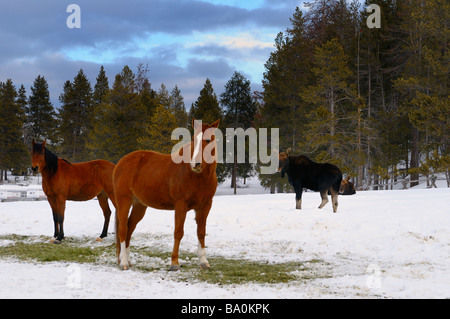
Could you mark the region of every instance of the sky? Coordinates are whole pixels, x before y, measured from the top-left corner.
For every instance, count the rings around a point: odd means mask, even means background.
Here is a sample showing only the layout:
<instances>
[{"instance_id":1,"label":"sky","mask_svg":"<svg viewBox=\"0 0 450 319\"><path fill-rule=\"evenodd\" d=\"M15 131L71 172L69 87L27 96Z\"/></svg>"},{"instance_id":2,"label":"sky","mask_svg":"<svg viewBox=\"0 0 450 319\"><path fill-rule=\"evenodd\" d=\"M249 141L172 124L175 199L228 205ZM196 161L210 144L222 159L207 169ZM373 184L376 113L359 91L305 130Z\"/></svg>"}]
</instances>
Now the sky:
<instances>
[{"instance_id":1,"label":"sky","mask_svg":"<svg viewBox=\"0 0 450 319\"><path fill-rule=\"evenodd\" d=\"M212 0L195 1L189 0L0 0L0 82L10 78L18 89L23 83L29 96L34 79L39 75L44 76L49 84L51 99L55 107L59 107L58 96L62 93L64 82L68 80L72 81L81 68L85 72L94 88L100 65L104 66L111 87L117 73L127 64L134 72L139 63L148 64L148 76L154 90L158 91L162 82L171 91L176 84L183 95L187 109L197 99L206 79L210 79L217 95L223 92L224 86L235 71L242 73L251 83L252 90L262 90L264 65L274 48L274 40L278 32L286 30L290 25L290 20L297 6L302 7L303 0L232 0L228 1ZM80 9L80 28L68 28L66 21L73 11L66 12L69 4L77 4Z\"/></svg>"}]
</instances>

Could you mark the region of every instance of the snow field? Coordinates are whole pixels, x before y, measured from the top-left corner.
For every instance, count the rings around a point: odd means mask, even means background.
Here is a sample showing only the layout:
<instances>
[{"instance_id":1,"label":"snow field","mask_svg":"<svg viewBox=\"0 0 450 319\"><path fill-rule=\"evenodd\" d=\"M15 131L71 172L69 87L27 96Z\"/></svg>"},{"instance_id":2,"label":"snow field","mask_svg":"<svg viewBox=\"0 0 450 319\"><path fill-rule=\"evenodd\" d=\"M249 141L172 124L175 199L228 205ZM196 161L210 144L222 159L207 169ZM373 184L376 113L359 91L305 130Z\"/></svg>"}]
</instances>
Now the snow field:
<instances>
[{"instance_id":1,"label":"snow field","mask_svg":"<svg viewBox=\"0 0 450 319\"><path fill-rule=\"evenodd\" d=\"M177 280L181 274L167 272L171 261L152 258L144 260L131 260L136 263L155 263L161 265L161 270L151 273L133 271L121 272L108 261L103 265L64 263L28 263L10 259L0 259L0 298L44 298L49 294L63 298L446 298L450 297L450 211L448 204L450 188L360 192L352 196L339 196L339 208L336 214L332 213L331 201L321 210L317 208L321 201L318 193L307 192L303 194L302 210L295 210L295 194L263 194L234 196L230 195L216 196L207 222L206 255L280 263L291 261L301 262L311 268L309 277L300 269L293 269L293 274L299 274L299 280L286 284L271 284L215 285L202 282L184 282ZM48 202L0 202L0 237L12 234L31 236L51 236L53 231L53 223ZM111 221L108 238L102 243L94 243L102 228L103 216L96 200L85 202L67 202L65 218L65 232L67 237L92 237L93 245L108 245L114 242L113 225ZM163 251L172 252L173 212L149 209L144 218L138 225L131 242L132 246L156 247ZM186 220L184 237L181 243L180 251L197 252L196 226L192 210ZM0 247L12 244L10 240L0 240ZM180 262L197 263L194 259Z\"/></svg>"}]
</instances>

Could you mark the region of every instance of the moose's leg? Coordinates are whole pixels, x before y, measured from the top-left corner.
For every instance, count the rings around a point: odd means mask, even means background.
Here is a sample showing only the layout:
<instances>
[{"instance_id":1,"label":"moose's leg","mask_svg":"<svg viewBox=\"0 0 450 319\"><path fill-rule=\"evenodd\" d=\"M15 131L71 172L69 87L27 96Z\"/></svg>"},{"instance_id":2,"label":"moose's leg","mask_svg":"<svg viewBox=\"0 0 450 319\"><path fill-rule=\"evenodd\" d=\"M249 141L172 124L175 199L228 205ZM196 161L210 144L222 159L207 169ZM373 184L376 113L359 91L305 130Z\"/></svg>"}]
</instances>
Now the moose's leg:
<instances>
[{"instance_id":1,"label":"moose's leg","mask_svg":"<svg viewBox=\"0 0 450 319\"><path fill-rule=\"evenodd\" d=\"M107 237L109 223L110 221L111 211L108 202L108 198L105 192L103 191L97 196L99 204L102 209L104 216L104 223L101 235L95 240L100 241L102 241L103 237Z\"/></svg>"},{"instance_id":2,"label":"moose's leg","mask_svg":"<svg viewBox=\"0 0 450 319\"><path fill-rule=\"evenodd\" d=\"M319 207L318 208L320 209L324 207L328 202L329 201L328 198L328 189L324 190L323 189L320 193L322 200L322 201Z\"/></svg>"},{"instance_id":3,"label":"moose's leg","mask_svg":"<svg viewBox=\"0 0 450 319\"><path fill-rule=\"evenodd\" d=\"M172 259L171 264L170 271L176 271L180 269L178 258L179 252L179 248L181 240L184 234L184 226L187 210L186 204L183 202L178 202L175 206L175 216L174 239L174 244L171 259Z\"/></svg>"},{"instance_id":4,"label":"moose's leg","mask_svg":"<svg viewBox=\"0 0 450 319\"><path fill-rule=\"evenodd\" d=\"M334 190L336 189L331 188L331 195L333 208L333 212L335 213L337 212L338 204L338 199L339 191Z\"/></svg>"},{"instance_id":5,"label":"moose's leg","mask_svg":"<svg viewBox=\"0 0 450 319\"><path fill-rule=\"evenodd\" d=\"M206 224L207 218L212 204L212 200L201 208L196 209L196 217L195 217L197 224L197 234L199 243L198 244L198 253L200 268L202 269L206 269L210 268L210 265L206 258L205 246Z\"/></svg>"},{"instance_id":6,"label":"moose's leg","mask_svg":"<svg viewBox=\"0 0 450 319\"><path fill-rule=\"evenodd\" d=\"M297 184L298 185L294 185L294 189L296 193L296 209L297 209L301 210L302 198L302 193L303 189L302 186Z\"/></svg>"}]
</instances>

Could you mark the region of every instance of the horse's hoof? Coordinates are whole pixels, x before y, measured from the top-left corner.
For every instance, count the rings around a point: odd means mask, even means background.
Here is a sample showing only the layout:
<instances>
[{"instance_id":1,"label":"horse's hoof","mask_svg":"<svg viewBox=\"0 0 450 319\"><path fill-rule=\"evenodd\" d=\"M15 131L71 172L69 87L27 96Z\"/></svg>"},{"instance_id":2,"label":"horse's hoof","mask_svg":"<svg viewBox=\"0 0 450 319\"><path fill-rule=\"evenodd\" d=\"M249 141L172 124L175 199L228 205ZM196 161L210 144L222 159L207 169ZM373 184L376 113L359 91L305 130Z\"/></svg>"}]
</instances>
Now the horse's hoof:
<instances>
[{"instance_id":1,"label":"horse's hoof","mask_svg":"<svg viewBox=\"0 0 450 319\"><path fill-rule=\"evenodd\" d=\"M120 269L123 270L129 270L129 267L126 265L122 265L124 266L120 266Z\"/></svg>"},{"instance_id":2,"label":"horse's hoof","mask_svg":"<svg viewBox=\"0 0 450 319\"><path fill-rule=\"evenodd\" d=\"M179 271L180 270L180 266L178 265L172 265L169 270L170 271Z\"/></svg>"},{"instance_id":3,"label":"horse's hoof","mask_svg":"<svg viewBox=\"0 0 450 319\"><path fill-rule=\"evenodd\" d=\"M61 244L61 241L56 239L51 243L56 244Z\"/></svg>"},{"instance_id":4,"label":"horse's hoof","mask_svg":"<svg viewBox=\"0 0 450 319\"><path fill-rule=\"evenodd\" d=\"M97 238L96 239L97 242L101 242L104 240L100 237L99 237Z\"/></svg>"},{"instance_id":5,"label":"horse's hoof","mask_svg":"<svg viewBox=\"0 0 450 319\"><path fill-rule=\"evenodd\" d=\"M200 269L203 270L208 269L210 268L210 264L207 262L203 262L205 263L200 263Z\"/></svg>"}]
</instances>

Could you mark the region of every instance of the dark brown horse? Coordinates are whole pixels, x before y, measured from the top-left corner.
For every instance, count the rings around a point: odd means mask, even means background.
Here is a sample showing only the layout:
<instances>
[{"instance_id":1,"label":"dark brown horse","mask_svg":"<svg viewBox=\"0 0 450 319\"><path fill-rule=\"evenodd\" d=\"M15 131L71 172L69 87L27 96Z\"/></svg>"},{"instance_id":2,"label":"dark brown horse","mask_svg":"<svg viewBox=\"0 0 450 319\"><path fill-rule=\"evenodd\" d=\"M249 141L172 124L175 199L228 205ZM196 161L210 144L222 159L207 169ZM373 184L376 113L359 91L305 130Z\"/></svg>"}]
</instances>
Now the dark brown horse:
<instances>
[{"instance_id":1,"label":"dark brown horse","mask_svg":"<svg viewBox=\"0 0 450 319\"><path fill-rule=\"evenodd\" d=\"M81 201L86 201L91 199L97 197L105 218L103 229L101 235L97 240L102 240L107 234L111 211L108 204L108 198L115 204L112 180L112 176L114 164L105 160L97 160L81 163L71 163L58 157L46 148L46 140L42 144L36 143L33 138L32 145L32 167L34 171L39 171L42 176L42 186L53 212L54 228L54 238L50 241L59 244L64 237L63 226L66 200Z\"/></svg>"},{"instance_id":2,"label":"dark brown horse","mask_svg":"<svg viewBox=\"0 0 450 319\"><path fill-rule=\"evenodd\" d=\"M184 233L184 225L187 211L194 209L196 214L199 262L202 269L210 267L205 255L205 244L206 222L217 186L216 165L216 143L214 133L219 124L219 120L210 125L206 124L199 125L197 121L193 121L194 133L193 142L186 144L177 152L170 154L163 154L151 151L135 151L123 157L117 164L114 170L114 188L117 205L116 227L117 251L119 265L124 271L130 267L129 253L131 236L137 224L143 217L147 207L166 210L175 210L174 243L170 270L179 270L178 254L180 242ZM129 211L132 206L130 216Z\"/></svg>"}]
</instances>

